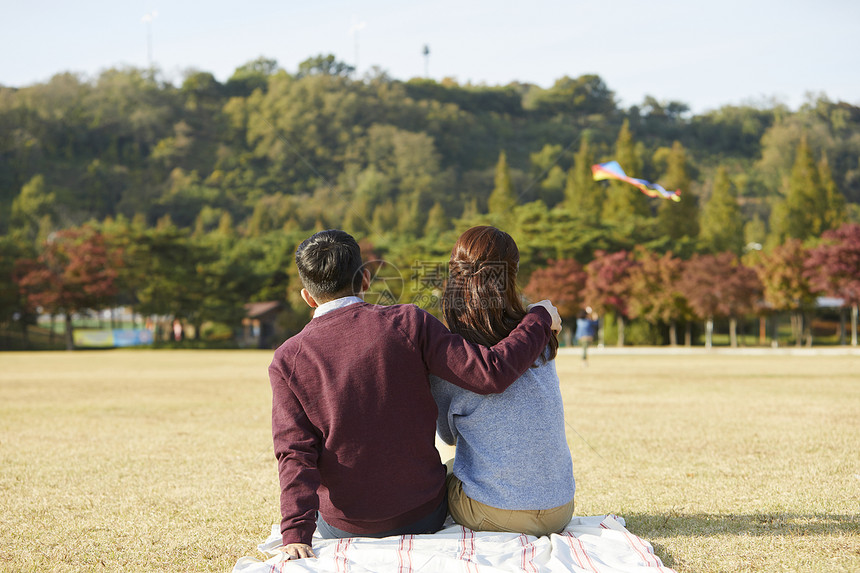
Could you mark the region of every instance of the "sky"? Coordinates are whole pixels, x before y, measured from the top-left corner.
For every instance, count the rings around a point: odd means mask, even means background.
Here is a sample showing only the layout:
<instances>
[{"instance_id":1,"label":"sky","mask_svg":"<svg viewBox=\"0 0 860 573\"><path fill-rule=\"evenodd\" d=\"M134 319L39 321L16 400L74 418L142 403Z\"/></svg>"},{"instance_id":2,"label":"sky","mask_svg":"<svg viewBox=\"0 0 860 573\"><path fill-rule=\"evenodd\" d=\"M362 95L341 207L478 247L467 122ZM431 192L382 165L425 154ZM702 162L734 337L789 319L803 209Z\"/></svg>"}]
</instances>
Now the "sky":
<instances>
[{"instance_id":1,"label":"sky","mask_svg":"<svg viewBox=\"0 0 860 573\"><path fill-rule=\"evenodd\" d=\"M224 82L238 66L262 56L276 60L281 67L293 73L301 61L318 54L333 54L363 75L376 66L393 78L405 80L427 74L437 81L449 76L461 83L504 85L514 81L549 87L560 77L598 74L613 92L622 108L637 104L648 94L660 101L681 101L696 114L725 105L784 103L795 109L813 92L860 106L860 3L856 0L759 0L708 2L692 0L539 0L508 2L502 0L366 1L306 0L257 1L121 0L46 1L40 0L3 0L0 21L0 85L20 87L46 81L56 73L72 71L91 79L109 67L147 67L149 50L164 79L178 85L188 70L208 71ZM426 59L422 52L425 44L431 52Z\"/></svg>"}]
</instances>

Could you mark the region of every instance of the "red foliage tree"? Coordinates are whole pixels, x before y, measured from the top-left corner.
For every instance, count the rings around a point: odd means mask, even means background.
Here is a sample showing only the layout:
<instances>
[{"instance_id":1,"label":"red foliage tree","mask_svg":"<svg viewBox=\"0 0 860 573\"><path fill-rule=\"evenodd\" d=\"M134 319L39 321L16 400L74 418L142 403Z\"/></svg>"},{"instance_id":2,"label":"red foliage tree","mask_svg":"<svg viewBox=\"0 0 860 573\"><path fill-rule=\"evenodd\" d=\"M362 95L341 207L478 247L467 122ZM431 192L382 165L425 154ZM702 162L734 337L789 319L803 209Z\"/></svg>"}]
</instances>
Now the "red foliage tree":
<instances>
[{"instance_id":1,"label":"red foliage tree","mask_svg":"<svg viewBox=\"0 0 860 573\"><path fill-rule=\"evenodd\" d=\"M822 234L823 243L809 250L804 264L805 275L813 289L834 297L843 299L845 306L850 306L852 310L851 337L851 344L856 347L858 343L857 327L858 317L858 306L860 306L860 224L845 224L837 229Z\"/></svg>"},{"instance_id":2,"label":"red foliage tree","mask_svg":"<svg viewBox=\"0 0 860 573\"><path fill-rule=\"evenodd\" d=\"M16 270L17 283L30 304L53 314L65 313L66 345L69 350L73 348L71 315L82 310L103 308L117 292L115 280L120 259L117 253L107 250L103 234L91 227L85 226L56 232L47 241L42 252L36 260L26 259L18 262Z\"/></svg>"},{"instance_id":3,"label":"red foliage tree","mask_svg":"<svg viewBox=\"0 0 860 573\"><path fill-rule=\"evenodd\" d=\"M643 318L652 323L664 323L669 325L669 337L671 346L677 345L677 321L692 317L692 312L683 293L679 287L684 261L676 257L670 252L662 256L638 246L634 254L639 264L630 269L631 294L629 314L631 318Z\"/></svg>"},{"instance_id":4,"label":"red foliage tree","mask_svg":"<svg viewBox=\"0 0 860 573\"><path fill-rule=\"evenodd\" d=\"M706 347L712 347L713 318L728 318L730 322L730 340L733 347L737 347L737 318L753 311L761 295L762 287L755 271L741 263L735 255L729 252L712 255L694 255L686 264L679 283L680 288L693 311L706 322Z\"/></svg>"},{"instance_id":5,"label":"red foliage tree","mask_svg":"<svg viewBox=\"0 0 860 573\"><path fill-rule=\"evenodd\" d=\"M538 269L532 273L528 283L523 289L523 293L533 301L545 299L550 299L557 308L562 318L574 324L575 316L583 306L583 292L586 281L586 274L581 265L575 259L563 259L558 261L548 260L549 267ZM567 328L565 332L565 337L569 342L571 329Z\"/></svg>"},{"instance_id":6,"label":"red foliage tree","mask_svg":"<svg viewBox=\"0 0 860 573\"><path fill-rule=\"evenodd\" d=\"M797 346L802 346L804 336L811 345L811 330L805 327L804 315L814 304L816 292L805 272L805 264L807 257L807 251L800 239L789 239L766 254L761 254L755 268L764 287L764 300L776 311L790 311L793 335Z\"/></svg>"},{"instance_id":7,"label":"red foliage tree","mask_svg":"<svg viewBox=\"0 0 860 573\"><path fill-rule=\"evenodd\" d=\"M611 311L616 314L618 322L618 346L624 346L624 329L626 321L629 317L629 305L631 297L631 288L630 275L633 268L638 264L629 252L622 250L611 254L603 251L596 251L594 260L585 267L587 277L584 298L585 303L591 306L601 314Z\"/></svg>"}]
</instances>

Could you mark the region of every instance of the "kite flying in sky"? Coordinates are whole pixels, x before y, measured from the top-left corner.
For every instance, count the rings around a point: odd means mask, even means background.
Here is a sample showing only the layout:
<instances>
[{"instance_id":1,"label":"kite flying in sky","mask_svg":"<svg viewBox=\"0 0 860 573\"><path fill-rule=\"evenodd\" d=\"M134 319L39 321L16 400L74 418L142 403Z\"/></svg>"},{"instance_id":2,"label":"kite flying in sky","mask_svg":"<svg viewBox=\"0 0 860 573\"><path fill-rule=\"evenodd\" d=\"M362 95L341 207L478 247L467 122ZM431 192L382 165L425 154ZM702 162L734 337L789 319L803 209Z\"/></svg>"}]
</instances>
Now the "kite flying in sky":
<instances>
[{"instance_id":1,"label":"kite flying in sky","mask_svg":"<svg viewBox=\"0 0 860 573\"><path fill-rule=\"evenodd\" d=\"M679 202L681 199L679 190L672 192L668 191L658 184L652 183L645 180L629 177L623 170L617 161L611 161L606 163L592 165L592 172L595 181L613 179L629 183L640 189L642 192L650 197L659 197Z\"/></svg>"}]
</instances>

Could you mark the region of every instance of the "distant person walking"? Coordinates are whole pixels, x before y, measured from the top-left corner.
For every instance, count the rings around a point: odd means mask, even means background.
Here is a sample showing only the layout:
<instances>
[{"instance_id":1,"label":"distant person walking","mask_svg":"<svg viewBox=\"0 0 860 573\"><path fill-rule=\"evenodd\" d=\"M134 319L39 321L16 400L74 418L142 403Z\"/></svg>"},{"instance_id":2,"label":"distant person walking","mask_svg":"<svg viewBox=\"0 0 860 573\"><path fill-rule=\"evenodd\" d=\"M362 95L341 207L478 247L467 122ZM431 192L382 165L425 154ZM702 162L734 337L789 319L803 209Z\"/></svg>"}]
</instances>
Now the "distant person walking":
<instances>
[{"instance_id":1,"label":"distant person walking","mask_svg":"<svg viewBox=\"0 0 860 573\"><path fill-rule=\"evenodd\" d=\"M574 343L578 343L582 346L583 350L582 356L583 364L587 366L587 353L589 344L593 341L597 334L598 327L599 323L596 319L596 315L589 306L577 315Z\"/></svg>"}]
</instances>

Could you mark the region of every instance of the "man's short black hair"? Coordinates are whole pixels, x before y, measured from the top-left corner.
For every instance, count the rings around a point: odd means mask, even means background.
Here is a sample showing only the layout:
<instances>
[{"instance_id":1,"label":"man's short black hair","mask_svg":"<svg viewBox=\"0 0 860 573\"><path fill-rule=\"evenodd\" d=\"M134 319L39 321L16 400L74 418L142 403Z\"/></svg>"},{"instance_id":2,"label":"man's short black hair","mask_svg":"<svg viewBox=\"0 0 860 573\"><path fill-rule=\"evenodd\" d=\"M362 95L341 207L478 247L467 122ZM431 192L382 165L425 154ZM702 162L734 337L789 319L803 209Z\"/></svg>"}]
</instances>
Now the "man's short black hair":
<instances>
[{"instance_id":1,"label":"man's short black hair","mask_svg":"<svg viewBox=\"0 0 860 573\"><path fill-rule=\"evenodd\" d=\"M301 243L296 252L296 263L303 286L315 299L331 300L338 297L356 294L360 291L362 282L362 263L360 247L353 237L344 231L332 229L318 232Z\"/></svg>"}]
</instances>

